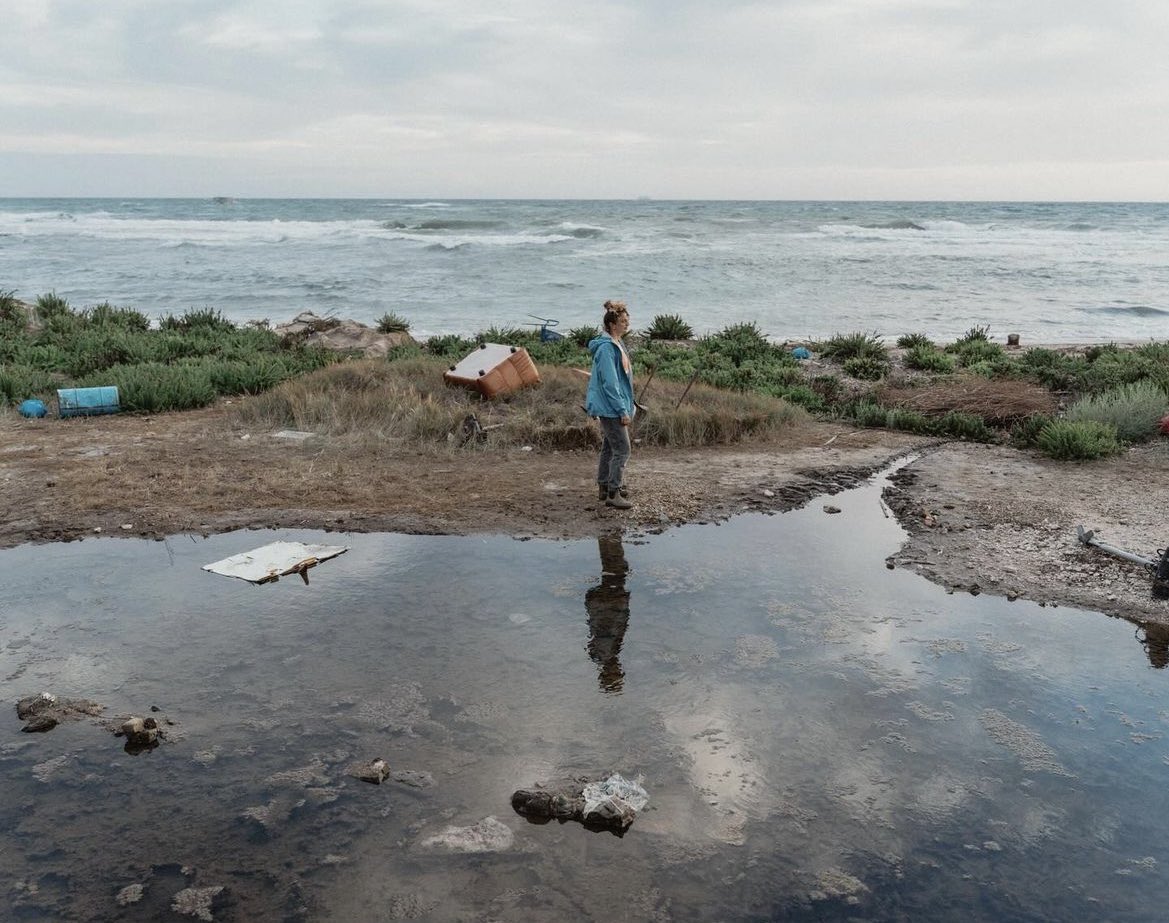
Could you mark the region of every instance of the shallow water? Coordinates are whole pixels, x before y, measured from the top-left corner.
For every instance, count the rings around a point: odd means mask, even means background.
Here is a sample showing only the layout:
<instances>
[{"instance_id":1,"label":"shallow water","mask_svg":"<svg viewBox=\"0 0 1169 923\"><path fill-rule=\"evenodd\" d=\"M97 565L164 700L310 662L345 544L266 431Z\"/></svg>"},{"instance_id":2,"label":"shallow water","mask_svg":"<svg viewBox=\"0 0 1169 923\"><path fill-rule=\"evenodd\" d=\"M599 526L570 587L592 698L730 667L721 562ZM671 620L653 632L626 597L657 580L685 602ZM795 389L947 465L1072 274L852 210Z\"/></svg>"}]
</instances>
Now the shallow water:
<instances>
[{"instance_id":1,"label":"shallow water","mask_svg":"<svg viewBox=\"0 0 1169 923\"><path fill-rule=\"evenodd\" d=\"M158 708L176 724L162 747L134 756L94 720L63 724L46 734L21 734L14 710L0 734L0 888L15 920L170 919L173 896L185 888L224 887L212 904L214 919L787 920L1163 920L1166 897L1167 673L1152 668L1130 625L1091 613L951 594L883 563L903 535L881 512L878 483L832 497L839 516L811 508L638 538L562 543L483 538L248 532L162 543L107 539L0 551L0 693L8 703L43 690L101 701L111 717ZM651 802L623 839L570 824L532 824L510 811L510 792L568 771L642 775ZM345 543L350 552L313 570L309 587L293 576L262 588L200 571L201 565L278 538ZM465 854L426 841L490 817L498 850ZM345 774L351 763L381 756L402 776L375 787ZM119 906L120 891L142 884L139 902Z\"/></svg>"}]
</instances>

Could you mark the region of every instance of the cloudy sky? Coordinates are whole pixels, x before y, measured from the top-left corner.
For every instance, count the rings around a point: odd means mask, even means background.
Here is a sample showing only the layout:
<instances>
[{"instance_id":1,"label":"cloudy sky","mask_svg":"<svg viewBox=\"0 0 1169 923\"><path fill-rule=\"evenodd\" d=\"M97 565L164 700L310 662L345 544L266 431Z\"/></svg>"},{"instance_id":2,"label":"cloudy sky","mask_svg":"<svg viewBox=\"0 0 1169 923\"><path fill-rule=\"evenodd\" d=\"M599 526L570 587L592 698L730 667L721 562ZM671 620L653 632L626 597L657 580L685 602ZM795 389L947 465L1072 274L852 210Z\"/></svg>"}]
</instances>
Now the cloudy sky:
<instances>
[{"instance_id":1,"label":"cloudy sky","mask_svg":"<svg viewBox=\"0 0 1169 923\"><path fill-rule=\"evenodd\" d=\"M1169 67L1165 65L1169 7L1163 0L706 0L0 0L0 196L99 195L664 198L1115 199L1169 199Z\"/></svg>"}]
</instances>

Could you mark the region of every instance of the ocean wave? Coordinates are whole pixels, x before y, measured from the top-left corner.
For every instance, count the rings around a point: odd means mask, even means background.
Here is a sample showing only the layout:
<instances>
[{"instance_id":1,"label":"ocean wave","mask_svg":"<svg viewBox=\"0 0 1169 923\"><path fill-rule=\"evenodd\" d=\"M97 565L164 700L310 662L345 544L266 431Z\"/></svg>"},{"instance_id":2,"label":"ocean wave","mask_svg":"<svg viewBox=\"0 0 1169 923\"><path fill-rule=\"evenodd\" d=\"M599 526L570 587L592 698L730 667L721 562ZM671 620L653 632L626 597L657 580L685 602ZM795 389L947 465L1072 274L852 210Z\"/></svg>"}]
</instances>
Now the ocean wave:
<instances>
[{"instance_id":1,"label":"ocean wave","mask_svg":"<svg viewBox=\"0 0 1169 923\"><path fill-rule=\"evenodd\" d=\"M434 202L412 203L395 203L390 207L398 207L412 209L440 209L452 207L450 203L435 201Z\"/></svg>"},{"instance_id":2,"label":"ocean wave","mask_svg":"<svg viewBox=\"0 0 1169 923\"><path fill-rule=\"evenodd\" d=\"M504 223L496 220L452 219L431 219L412 226L414 230L487 230L501 227Z\"/></svg>"},{"instance_id":3,"label":"ocean wave","mask_svg":"<svg viewBox=\"0 0 1169 923\"><path fill-rule=\"evenodd\" d=\"M838 223L821 225L816 229L823 235L830 236L875 239L916 239L925 234L967 235L980 234L994 229L993 224L973 225L949 219L914 221L907 219L898 219L884 222L867 224L854 224Z\"/></svg>"},{"instance_id":4,"label":"ocean wave","mask_svg":"<svg viewBox=\"0 0 1169 923\"><path fill-rule=\"evenodd\" d=\"M1169 316L1169 309L1160 308L1148 305L1105 305L1087 309L1092 312L1117 316L1154 317L1161 316Z\"/></svg>"},{"instance_id":5,"label":"ocean wave","mask_svg":"<svg viewBox=\"0 0 1169 923\"><path fill-rule=\"evenodd\" d=\"M606 233L606 229L598 226L583 224L575 224L567 221L562 223L557 227L561 230L574 238L581 239L592 239L601 237Z\"/></svg>"},{"instance_id":6,"label":"ocean wave","mask_svg":"<svg viewBox=\"0 0 1169 923\"><path fill-rule=\"evenodd\" d=\"M881 223L860 225L866 229L904 230L923 231L927 230L924 226L907 219L899 219Z\"/></svg>"},{"instance_id":7,"label":"ocean wave","mask_svg":"<svg viewBox=\"0 0 1169 923\"><path fill-rule=\"evenodd\" d=\"M16 216L0 213L0 230L29 238L68 237L100 240L149 242L162 247L184 245L221 246L278 244L293 241L317 241L366 237L380 233L383 229L379 223L367 220L347 221L283 221L279 220L124 218L98 212L71 216L66 220L30 219L29 213ZM5 218L20 218L10 224Z\"/></svg>"},{"instance_id":8,"label":"ocean wave","mask_svg":"<svg viewBox=\"0 0 1169 923\"><path fill-rule=\"evenodd\" d=\"M577 239L566 235L534 235L530 234L490 235L454 235L438 239L430 235L410 233L385 234L384 239L394 241L407 241L424 244L426 249L435 250L454 250L469 246L507 247L512 246L527 246L553 244L572 241Z\"/></svg>"}]
</instances>

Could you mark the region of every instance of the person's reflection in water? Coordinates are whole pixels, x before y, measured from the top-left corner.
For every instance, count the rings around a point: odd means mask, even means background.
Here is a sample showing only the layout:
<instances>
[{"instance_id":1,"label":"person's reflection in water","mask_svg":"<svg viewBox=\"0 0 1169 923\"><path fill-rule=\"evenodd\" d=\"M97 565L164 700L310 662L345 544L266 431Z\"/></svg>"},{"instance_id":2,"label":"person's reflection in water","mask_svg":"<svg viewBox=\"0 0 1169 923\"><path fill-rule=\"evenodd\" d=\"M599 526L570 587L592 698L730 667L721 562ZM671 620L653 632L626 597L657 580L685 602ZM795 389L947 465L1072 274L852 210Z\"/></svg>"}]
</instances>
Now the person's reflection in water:
<instances>
[{"instance_id":1,"label":"person's reflection in water","mask_svg":"<svg viewBox=\"0 0 1169 923\"><path fill-rule=\"evenodd\" d=\"M602 571L601 582L587 591L585 601L588 614L589 636L587 648L590 657L599 667L598 683L603 692L618 693L623 689L624 674L619 657L630 614L630 593L624 583L629 570L619 532L598 536L598 542Z\"/></svg>"},{"instance_id":2,"label":"person's reflection in water","mask_svg":"<svg viewBox=\"0 0 1169 923\"><path fill-rule=\"evenodd\" d=\"M1138 636L1152 666L1157 669L1162 669L1169 665L1169 626L1152 623L1143 622L1139 623ZM1139 631L1143 631L1143 638L1140 638Z\"/></svg>"}]
</instances>

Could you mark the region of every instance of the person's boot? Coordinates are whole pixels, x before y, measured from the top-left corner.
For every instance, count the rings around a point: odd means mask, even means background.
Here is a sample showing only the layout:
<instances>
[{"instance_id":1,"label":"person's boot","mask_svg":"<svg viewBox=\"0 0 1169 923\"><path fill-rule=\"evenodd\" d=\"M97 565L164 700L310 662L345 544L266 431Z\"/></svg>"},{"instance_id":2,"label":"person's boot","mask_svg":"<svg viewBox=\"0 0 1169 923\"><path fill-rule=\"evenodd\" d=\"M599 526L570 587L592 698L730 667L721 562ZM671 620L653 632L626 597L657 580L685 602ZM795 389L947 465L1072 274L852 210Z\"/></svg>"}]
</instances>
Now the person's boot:
<instances>
[{"instance_id":1,"label":"person's boot","mask_svg":"<svg viewBox=\"0 0 1169 923\"><path fill-rule=\"evenodd\" d=\"M619 490L608 492L605 503L608 506L619 509L631 509L633 505L630 500L623 496Z\"/></svg>"},{"instance_id":2,"label":"person's boot","mask_svg":"<svg viewBox=\"0 0 1169 923\"><path fill-rule=\"evenodd\" d=\"M598 501L605 501L608 497L608 488L606 484L598 484Z\"/></svg>"}]
</instances>

